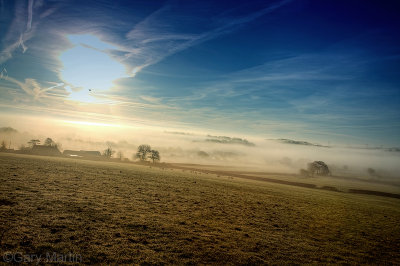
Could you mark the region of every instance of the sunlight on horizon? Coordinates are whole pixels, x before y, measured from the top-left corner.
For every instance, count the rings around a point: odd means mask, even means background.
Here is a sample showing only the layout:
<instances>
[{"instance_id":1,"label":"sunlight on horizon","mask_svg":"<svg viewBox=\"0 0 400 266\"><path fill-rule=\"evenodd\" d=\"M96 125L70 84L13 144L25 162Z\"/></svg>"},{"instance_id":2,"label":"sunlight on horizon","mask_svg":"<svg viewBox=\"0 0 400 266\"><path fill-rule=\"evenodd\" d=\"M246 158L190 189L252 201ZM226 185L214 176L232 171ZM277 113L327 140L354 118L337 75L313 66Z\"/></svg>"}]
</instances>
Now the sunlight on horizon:
<instances>
[{"instance_id":1,"label":"sunlight on horizon","mask_svg":"<svg viewBox=\"0 0 400 266\"><path fill-rule=\"evenodd\" d=\"M83 121L79 121L63 120L62 122L64 123L78 125L91 126L108 127L122 127L122 125L115 124L101 123L93 122Z\"/></svg>"}]
</instances>

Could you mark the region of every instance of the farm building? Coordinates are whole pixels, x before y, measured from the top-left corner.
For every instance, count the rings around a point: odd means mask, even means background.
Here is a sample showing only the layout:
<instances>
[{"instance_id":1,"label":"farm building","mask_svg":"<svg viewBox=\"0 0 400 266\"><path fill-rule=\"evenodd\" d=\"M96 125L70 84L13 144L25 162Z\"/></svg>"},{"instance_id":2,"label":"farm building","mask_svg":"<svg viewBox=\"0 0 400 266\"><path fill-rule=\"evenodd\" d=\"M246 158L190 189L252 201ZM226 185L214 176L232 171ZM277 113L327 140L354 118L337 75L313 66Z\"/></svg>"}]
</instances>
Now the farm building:
<instances>
[{"instance_id":1,"label":"farm building","mask_svg":"<svg viewBox=\"0 0 400 266\"><path fill-rule=\"evenodd\" d=\"M35 155L54 156L61 156L61 152L58 150L57 146L38 145L34 145L30 151L30 153Z\"/></svg>"}]
</instances>

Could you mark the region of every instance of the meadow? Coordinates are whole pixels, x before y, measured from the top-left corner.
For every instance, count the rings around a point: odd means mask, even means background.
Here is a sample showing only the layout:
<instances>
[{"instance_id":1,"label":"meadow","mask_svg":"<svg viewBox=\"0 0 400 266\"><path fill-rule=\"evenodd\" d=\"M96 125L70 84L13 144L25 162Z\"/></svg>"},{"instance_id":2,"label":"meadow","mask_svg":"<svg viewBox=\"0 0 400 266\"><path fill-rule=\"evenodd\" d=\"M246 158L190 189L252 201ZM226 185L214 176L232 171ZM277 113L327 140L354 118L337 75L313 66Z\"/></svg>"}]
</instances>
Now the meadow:
<instances>
[{"instance_id":1,"label":"meadow","mask_svg":"<svg viewBox=\"0 0 400 266\"><path fill-rule=\"evenodd\" d=\"M344 193L353 183L334 181L340 192L263 181L262 176L252 179L233 174L178 167L144 165L0 153L0 250L2 254L79 254L82 263L155 264L229 264L306 263L393 264L400 264L400 199L380 196ZM263 178L289 180L296 177L272 175ZM323 179L317 186L330 183ZM397 192L393 187L387 192ZM248 172L246 176L257 176Z\"/></svg>"}]
</instances>

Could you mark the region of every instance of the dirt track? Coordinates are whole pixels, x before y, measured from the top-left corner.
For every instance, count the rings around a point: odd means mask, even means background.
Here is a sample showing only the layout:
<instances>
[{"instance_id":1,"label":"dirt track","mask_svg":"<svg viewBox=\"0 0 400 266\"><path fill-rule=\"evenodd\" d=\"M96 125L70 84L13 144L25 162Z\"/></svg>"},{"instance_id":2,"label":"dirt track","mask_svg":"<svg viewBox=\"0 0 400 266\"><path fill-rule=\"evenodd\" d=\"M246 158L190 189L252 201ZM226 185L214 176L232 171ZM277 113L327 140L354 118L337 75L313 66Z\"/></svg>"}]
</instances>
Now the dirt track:
<instances>
[{"instance_id":1,"label":"dirt track","mask_svg":"<svg viewBox=\"0 0 400 266\"><path fill-rule=\"evenodd\" d=\"M384 192L382 191L367 190L361 189L356 189L340 190L335 187L331 186L317 186L316 184L300 182L292 181L282 180L275 178L271 178L252 175L248 175L230 171L223 171L209 170L192 167L181 166L178 164L167 164L162 167L169 167L177 169L187 170L195 172L198 172L214 174L222 176L227 176L240 178L259 181L281 184L292 186L302 187L314 189L321 189L339 192L348 193L361 194L379 196L394 198L400 198L400 194ZM274 175L279 175L278 173Z\"/></svg>"}]
</instances>

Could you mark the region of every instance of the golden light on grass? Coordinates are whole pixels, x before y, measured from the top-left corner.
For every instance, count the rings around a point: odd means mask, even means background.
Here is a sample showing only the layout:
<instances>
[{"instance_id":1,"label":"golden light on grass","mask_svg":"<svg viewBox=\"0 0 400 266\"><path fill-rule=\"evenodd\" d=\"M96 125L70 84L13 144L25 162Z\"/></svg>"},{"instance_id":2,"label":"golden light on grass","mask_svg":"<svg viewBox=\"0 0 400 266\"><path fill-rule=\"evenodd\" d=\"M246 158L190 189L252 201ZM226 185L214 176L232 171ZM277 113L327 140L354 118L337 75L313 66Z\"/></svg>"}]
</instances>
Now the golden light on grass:
<instances>
[{"instance_id":1,"label":"golden light on grass","mask_svg":"<svg viewBox=\"0 0 400 266\"><path fill-rule=\"evenodd\" d=\"M70 251L81 256L81 262L85 264L218 264L249 262L253 264L307 264L311 261L317 264L399 264L399 199L334 191L326 189L309 188L241 178L216 172L174 168L170 165L145 165L14 154L0 153L0 166L6 174L0 174L0 182L3 193L0 197L0 210L3 234L2 246L8 248L6 253L37 254L45 258L47 253Z\"/></svg>"}]
</instances>

